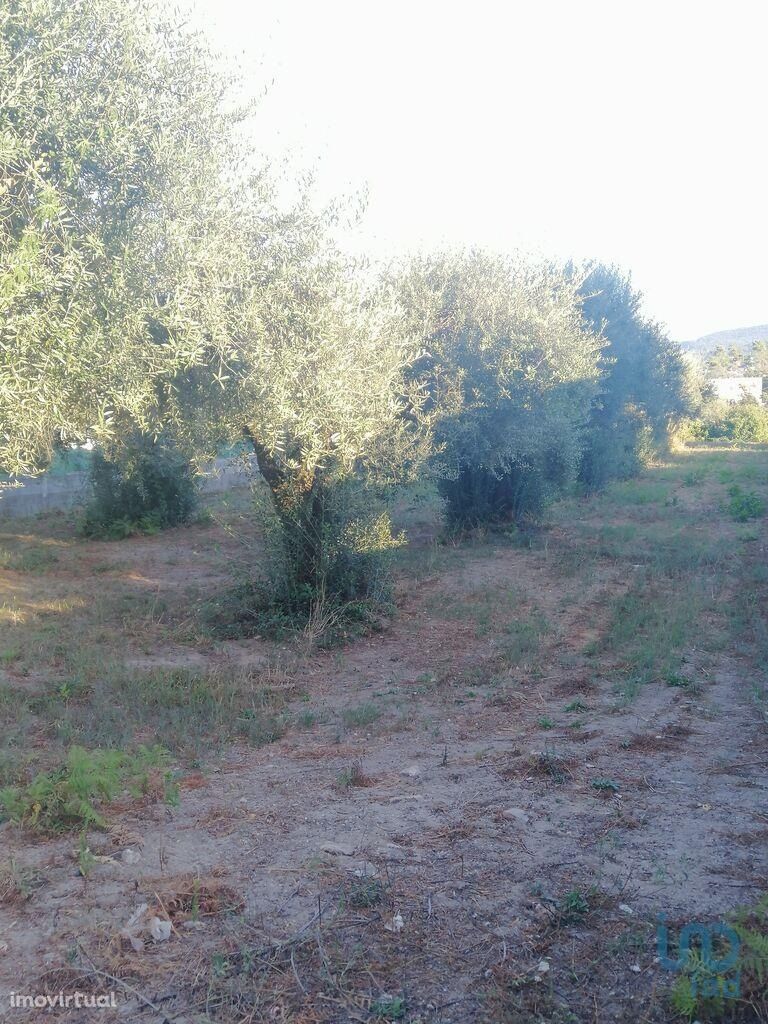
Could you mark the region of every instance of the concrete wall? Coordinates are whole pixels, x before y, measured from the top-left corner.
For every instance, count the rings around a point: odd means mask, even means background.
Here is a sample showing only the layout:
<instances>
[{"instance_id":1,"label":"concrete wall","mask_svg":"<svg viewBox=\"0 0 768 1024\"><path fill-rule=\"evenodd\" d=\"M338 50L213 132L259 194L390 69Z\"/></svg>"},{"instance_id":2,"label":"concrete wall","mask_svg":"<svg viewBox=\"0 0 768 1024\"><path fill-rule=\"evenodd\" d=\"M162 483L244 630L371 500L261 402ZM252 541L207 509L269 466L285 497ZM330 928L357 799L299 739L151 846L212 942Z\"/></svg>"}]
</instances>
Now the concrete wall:
<instances>
[{"instance_id":1,"label":"concrete wall","mask_svg":"<svg viewBox=\"0 0 768 1024\"><path fill-rule=\"evenodd\" d=\"M731 402L739 402L745 397L752 397L759 401L762 399L762 377L723 377L711 379L708 383L712 386L715 396L719 399Z\"/></svg>"},{"instance_id":2,"label":"concrete wall","mask_svg":"<svg viewBox=\"0 0 768 1024\"><path fill-rule=\"evenodd\" d=\"M30 516L46 511L71 508L87 500L89 491L88 474L83 472L74 472L52 477L45 474L36 478L23 477L12 483L0 482L0 519ZM247 484L249 479L248 473L240 461L219 459L214 464L199 480L200 490L204 493L216 493Z\"/></svg>"}]
</instances>

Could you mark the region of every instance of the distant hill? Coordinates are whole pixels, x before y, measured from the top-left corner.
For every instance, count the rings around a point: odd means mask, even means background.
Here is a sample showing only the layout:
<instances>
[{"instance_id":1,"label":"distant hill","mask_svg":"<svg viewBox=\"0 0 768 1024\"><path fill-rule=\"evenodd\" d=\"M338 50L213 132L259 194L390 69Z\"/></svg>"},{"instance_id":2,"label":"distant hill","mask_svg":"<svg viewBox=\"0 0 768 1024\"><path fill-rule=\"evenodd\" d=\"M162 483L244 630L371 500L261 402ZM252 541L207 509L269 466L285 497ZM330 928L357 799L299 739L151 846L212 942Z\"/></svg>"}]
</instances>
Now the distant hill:
<instances>
[{"instance_id":1,"label":"distant hill","mask_svg":"<svg viewBox=\"0 0 768 1024\"><path fill-rule=\"evenodd\" d=\"M713 351L719 346L728 348L732 345L744 350L749 349L754 341L761 340L768 340L768 324L754 326L721 331L710 334L697 339L680 343L684 349L706 355Z\"/></svg>"}]
</instances>

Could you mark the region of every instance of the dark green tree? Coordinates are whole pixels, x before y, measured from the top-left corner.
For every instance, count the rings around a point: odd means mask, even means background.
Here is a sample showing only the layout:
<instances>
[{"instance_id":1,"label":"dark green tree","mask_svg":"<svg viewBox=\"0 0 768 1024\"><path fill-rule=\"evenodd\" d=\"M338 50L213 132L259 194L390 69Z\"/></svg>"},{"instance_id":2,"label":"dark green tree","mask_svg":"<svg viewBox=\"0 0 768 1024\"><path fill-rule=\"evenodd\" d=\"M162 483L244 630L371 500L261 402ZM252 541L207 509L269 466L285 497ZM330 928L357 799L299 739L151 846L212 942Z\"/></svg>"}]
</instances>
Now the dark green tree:
<instances>
[{"instance_id":1,"label":"dark green tree","mask_svg":"<svg viewBox=\"0 0 768 1024\"><path fill-rule=\"evenodd\" d=\"M506 258L474 251L442 254L415 259L394 274L399 297L407 315L408 332L420 338L426 352L416 369L429 397L429 407L433 415L436 453L432 461L451 523L462 528L535 516L575 475L580 461L584 427L597 384L600 341L582 323L575 284L556 268L517 258Z\"/></svg>"},{"instance_id":2,"label":"dark green tree","mask_svg":"<svg viewBox=\"0 0 768 1024\"><path fill-rule=\"evenodd\" d=\"M591 411L580 477L589 489L599 488L612 479L626 478L636 473L653 450L665 445L670 425L689 410L692 399L689 372L679 346L671 342L659 325L645 319L641 312L641 294L633 288L630 277L615 267L596 264L589 267L579 287L584 318L587 324L607 341L601 353L601 381L598 394Z\"/></svg>"}]
</instances>

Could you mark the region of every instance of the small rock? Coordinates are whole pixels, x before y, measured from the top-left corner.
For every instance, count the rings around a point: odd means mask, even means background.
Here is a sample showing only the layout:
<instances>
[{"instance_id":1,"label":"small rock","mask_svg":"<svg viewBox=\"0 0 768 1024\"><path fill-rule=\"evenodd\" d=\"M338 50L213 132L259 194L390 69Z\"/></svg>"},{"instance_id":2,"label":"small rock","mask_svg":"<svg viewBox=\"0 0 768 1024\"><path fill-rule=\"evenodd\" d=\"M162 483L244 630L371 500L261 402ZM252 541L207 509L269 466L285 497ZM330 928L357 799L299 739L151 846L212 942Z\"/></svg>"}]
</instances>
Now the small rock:
<instances>
[{"instance_id":1,"label":"small rock","mask_svg":"<svg viewBox=\"0 0 768 1024\"><path fill-rule=\"evenodd\" d=\"M331 842L327 842L322 844L320 848L322 852L337 856L353 856L355 852L355 848L350 845Z\"/></svg>"},{"instance_id":2,"label":"small rock","mask_svg":"<svg viewBox=\"0 0 768 1024\"><path fill-rule=\"evenodd\" d=\"M379 872L375 865L367 861L363 861L353 869L355 875L364 878L377 876Z\"/></svg>"},{"instance_id":3,"label":"small rock","mask_svg":"<svg viewBox=\"0 0 768 1024\"><path fill-rule=\"evenodd\" d=\"M633 915L634 913L633 909L626 904L622 903L618 905L618 910L624 913L629 915Z\"/></svg>"},{"instance_id":4,"label":"small rock","mask_svg":"<svg viewBox=\"0 0 768 1024\"><path fill-rule=\"evenodd\" d=\"M409 860L409 852L394 844L377 848L376 855L388 861L403 862Z\"/></svg>"},{"instance_id":5,"label":"small rock","mask_svg":"<svg viewBox=\"0 0 768 1024\"><path fill-rule=\"evenodd\" d=\"M122 851L120 858L123 864L130 865L134 865L141 860L141 853L131 848L127 848Z\"/></svg>"},{"instance_id":6,"label":"small rock","mask_svg":"<svg viewBox=\"0 0 768 1024\"><path fill-rule=\"evenodd\" d=\"M172 927L170 921L161 919L155 916L148 921L148 929L151 936L156 942L166 941L170 937Z\"/></svg>"},{"instance_id":7,"label":"small rock","mask_svg":"<svg viewBox=\"0 0 768 1024\"><path fill-rule=\"evenodd\" d=\"M529 824L529 816L522 809L511 807L502 810L501 815L505 820L514 821L523 826Z\"/></svg>"},{"instance_id":8,"label":"small rock","mask_svg":"<svg viewBox=\"0 0 768 1024\"><path fill-rule=\"evenodd\" d=\"M640 973L641 971L641 967L637 964L633 964L635 965L631 965L629 969L634 973Z\"/></svg>"},{"instance_id":9,"label":"small rock","mask_svg":"<svg viewBox=\"0 0 768 1024\"><path fill-rule=\"evenodd\" d=\"M411 765L402 771L401 774L410 777L415 778L421 774L421 768L416 765Z\"/></svg>"},{"instance_id":10,"label":"small rock","mask_svg":"<svg viewBox=\"0 0 768 1024\"><path fill-rule=\"evenodd\" d=\"M401 914L399 912L394 915L390 924L385 924L384 926L386 930L396 933L398 933L402 931L404 927L404 920Z\"/></svg>"},{"instance_id":11,"label":"small rock","mask_svg":"<svg viewBox=\"0 0 768 1024\"><path fill-rule=\"evenodd\" d=\"M545 974L550 970L550 966L549 962L545 960L541 960L537 966L537 974Z\"/></svg>"}]
</instances>

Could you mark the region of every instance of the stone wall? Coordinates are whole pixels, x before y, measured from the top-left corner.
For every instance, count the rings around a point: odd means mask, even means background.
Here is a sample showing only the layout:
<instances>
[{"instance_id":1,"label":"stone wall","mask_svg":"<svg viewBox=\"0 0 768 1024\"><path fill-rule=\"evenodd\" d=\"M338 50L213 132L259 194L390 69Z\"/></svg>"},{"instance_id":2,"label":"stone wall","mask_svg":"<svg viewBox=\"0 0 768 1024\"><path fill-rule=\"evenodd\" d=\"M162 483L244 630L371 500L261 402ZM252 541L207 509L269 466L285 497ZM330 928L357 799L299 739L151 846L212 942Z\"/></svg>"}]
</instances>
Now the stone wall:
<instances>
[{"instance_id":1,"label":"stone wall","mask_svg":"<svg viewBox=\"0 0 768 1024\"><path fill-rule=\"evenodd\" d=\"M56 476L22 477L10 483L0 482L0 519L23 517L53 510L71 508L87 500L89 487L88 474L83 472L74 472ZM199 479L200 490L204 493L214 493L246 485L249 479L248 472L240 460L219 459Z\"/></svg>"}]
</instances>

